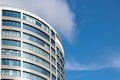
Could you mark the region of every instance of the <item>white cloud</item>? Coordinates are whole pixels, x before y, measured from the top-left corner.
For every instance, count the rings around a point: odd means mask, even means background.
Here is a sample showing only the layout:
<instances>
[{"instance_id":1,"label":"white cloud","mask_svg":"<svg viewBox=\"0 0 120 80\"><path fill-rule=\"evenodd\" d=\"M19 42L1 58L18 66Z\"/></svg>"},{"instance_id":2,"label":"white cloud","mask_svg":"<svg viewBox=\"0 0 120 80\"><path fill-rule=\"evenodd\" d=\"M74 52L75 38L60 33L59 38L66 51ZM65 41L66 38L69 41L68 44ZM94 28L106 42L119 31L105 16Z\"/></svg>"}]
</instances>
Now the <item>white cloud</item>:
<instances>
[{"instance_id":1,"label":"white cloud","mask_svg":"<svg viewBox=\"0 0 120 80\"><path fill-rule=\"evenodd\" d=\"M109 61L112 62L110 64L112 68L120 69L120 56L119 56L115 58L113 58Z\"/></svg>"},{"instance_id":2,"label":"white cloud","mask_svg":"<svg viewBox=\"0 0 120 80\"><path fill-rule=\"evenodd\" d=\"M67 0L0 0L0 5L6 5L21 8L36 14L41 17L45 20L51 25L60 33L67 39L68 39L70 42L72 38L73 40L74 35L72 34L76 34L74 32L75 28L74 15L70 10L70 9L66 1Z\"/></svg>"},{"instance_id":3,"label":"white cloud","mask_svg":"<svg viewBox=\"0 0 120 80\"><path fill-rule=\"evenodd\" d=\"M120 70L120 56L116 57L109 59L107 57L106 61L108 62L102 61L101 60L102 64L99 64L99 61L96 65L96 63L91 63L93 64L89 63L91 64L82 64L76 60L74 59L66 61L65 65L65 69L69 71L90 71L101 70L109 68L110 69L115 69Z\"/></svg>"},{"instance_id":4,"label":"white cloud","mask_svg":"<svg viewBox=\"0 0 120 80\"><path fill-rule=\"evenodd\" d=\"M74 60L69 60L71 61L66 61L65 68L66 70L71 71L87 71L100 70L108 67L104 65L92 64L85 65L81 64L78 62Z\"/></svg>"}]
</instances>

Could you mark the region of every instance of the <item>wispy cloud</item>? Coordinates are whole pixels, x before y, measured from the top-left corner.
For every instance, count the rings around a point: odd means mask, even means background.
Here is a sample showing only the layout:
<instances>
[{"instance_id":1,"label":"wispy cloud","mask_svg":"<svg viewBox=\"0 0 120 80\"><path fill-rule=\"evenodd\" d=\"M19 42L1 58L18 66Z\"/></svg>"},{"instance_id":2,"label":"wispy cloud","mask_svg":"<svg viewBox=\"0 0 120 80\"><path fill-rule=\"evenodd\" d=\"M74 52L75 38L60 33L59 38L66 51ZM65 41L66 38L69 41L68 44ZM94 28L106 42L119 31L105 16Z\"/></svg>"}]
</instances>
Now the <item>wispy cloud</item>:
<instances>
[{"instance_id":1,"label":"wispy cloud","mask_svg":"<svg viewBox=\"0 0 120 80\"><path fill-rule=\"evenodd\" d=\"M111 64L109 65L113 68L120 69L120 56L118 56L116 57L111 59L109 64Z\"/></svg>"},{"instance_id":2,"label":"wispy cloud","mask_svg":"<svg viewBox=\"0 0 120 80\"><path fill-rule=\"evenodd\" d=\"M67 71L93 71L98 70L109 69L107 68L112 69L120 69L120 56L116 58L112 58L106 61L109 61L105 63L104 62L103 60L103 64L99 64L99 61L98 64L94 63L86 64L82 64L76 60L74 59L66 61L65 68Z\"/></svg>"},{"instance_id":3,"label":"wispy cloud","mask_svg":"<svg viewBox=\"0 0 120 80\"><path fill-rule=\"evenodd\" d=\"M69 60L71 61L66 61L65 68L66 70L71 71L87 71L100 70L105 68L108 67L104 65L92 64L85 65L80 63L80 62L73 60Z\"/></svg>"},{"instance_id":4,"label":"wispy cloud","mask_svg":"<svg viewBox=\"0 0 120 80\"><path fill-rule=\"evenodd\" d=\"M21 8L36 14L41 17L49 23L60 33L67 39L69 40L69 41L73 39L74 35L73 34L75 30L74 14L70 9L70 8L67 3L66 0L0 0L0 5L7 5L15 7Z\"/></svg>"}]
</instances>

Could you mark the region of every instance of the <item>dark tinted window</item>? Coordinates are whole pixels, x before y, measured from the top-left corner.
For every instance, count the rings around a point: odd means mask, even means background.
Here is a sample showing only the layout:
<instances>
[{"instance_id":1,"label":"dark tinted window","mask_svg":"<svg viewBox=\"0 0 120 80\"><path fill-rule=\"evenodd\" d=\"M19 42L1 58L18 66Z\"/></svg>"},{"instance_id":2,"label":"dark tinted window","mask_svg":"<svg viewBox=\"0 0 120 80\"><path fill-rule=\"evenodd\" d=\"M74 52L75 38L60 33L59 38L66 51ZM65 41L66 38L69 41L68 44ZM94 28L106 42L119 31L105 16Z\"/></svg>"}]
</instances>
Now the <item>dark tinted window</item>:
<instances>
[{"instance_id":1,"label":"dark tinted window","mask_svg":"<svg viewBox=\"0 0 120 80\"><path fill-rule=\"evenodd\" d=\"M6 16L10 17L21 18L21 16L20 12L18 12L7 10L2 10L2 16Z\"/></svg>"},{"instance_id":2,"label":"dark tinted window","mask_svg":"<svg viewBox=\"0 0 120 80\"><path fill-rule=\"evenodd\" d=\"M2 45L5 45L16 46L20 47L21 45L20 46L20 41L11 40L3 39L2 41Z\"/></svg>"},{"instance_id":3,"label":"dark tinted window","mask_svg":"<svg viewBox=\"0 0 120 80\"><path fill-rule=\"evenodd\" d=\"M2 20L2 24L3 26L7 26L18 27L20 28L21 26L20 22L7 20Z\"/></svg>"},{"instance_id":4,"label":"dark tinted window","mask_svg":"<svg viewBox=\"0 0 120 80\"><path fill-rule=\"evenodd\" d=\"M29 25L25 24L23 24L23 28L27 30L31 31L41 36L49 41L49 36L43 32Z\"/></svg>"}]
</instances>

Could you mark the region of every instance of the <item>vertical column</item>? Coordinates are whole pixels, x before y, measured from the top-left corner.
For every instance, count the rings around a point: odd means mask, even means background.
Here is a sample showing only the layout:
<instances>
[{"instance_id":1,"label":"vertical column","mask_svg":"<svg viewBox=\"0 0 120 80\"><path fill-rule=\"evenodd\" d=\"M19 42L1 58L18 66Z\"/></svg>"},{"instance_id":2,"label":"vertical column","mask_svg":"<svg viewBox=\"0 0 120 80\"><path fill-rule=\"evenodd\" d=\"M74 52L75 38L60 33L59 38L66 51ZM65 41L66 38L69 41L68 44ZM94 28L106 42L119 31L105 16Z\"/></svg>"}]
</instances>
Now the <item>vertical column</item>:
<instances>
[{"instance_id":1,"label":"vertical column","mask_svg":"<svg viewBox=\"0 0 120 80\"><path fill-rule=\"evenodd\" d=\"M50 42L49 40L50 46L50 80L52 80L52 67L51 62L52 64L51 59L51 30L50 33Z\"/></svg>"},{"instance_id":2,"label":"vertical column","mask_svg":"<svg viewBox=\"0 0 120 80\"><path fill-rule=\"evenodd\" d=\"M57 73L58 75L57 70L57 49L56 45L57 47L56 42L56 37L57 33L55 33L55 47L56 59L56 76L55 74L56 80L57 80Z\"/></svg>"},{"instance_id":3,"label":"vertical column","mask_svg":"<svg viewBox=\"0 0 120 80\"><path fill-rule=\"evenodd\" d=\"M2 45L1 43L2 35L1 37L2 25L2 8L0 8L0 53L1 53L1 49ZM0 72L1 74L1 54L0 55ZM1 75L0 74L0 79L1 79Z\"/></svg>"},{"instance_id":4,"label":"vertical column","mask_svg":"<svg viewBox=\"0 0 120 80\"><path fill-rule=\"evenodd\" d=\"M22 40L23 36L23 13L21 11L21 80L22 80L23 68L23 38Z\"/></svg>"}]
</instances>

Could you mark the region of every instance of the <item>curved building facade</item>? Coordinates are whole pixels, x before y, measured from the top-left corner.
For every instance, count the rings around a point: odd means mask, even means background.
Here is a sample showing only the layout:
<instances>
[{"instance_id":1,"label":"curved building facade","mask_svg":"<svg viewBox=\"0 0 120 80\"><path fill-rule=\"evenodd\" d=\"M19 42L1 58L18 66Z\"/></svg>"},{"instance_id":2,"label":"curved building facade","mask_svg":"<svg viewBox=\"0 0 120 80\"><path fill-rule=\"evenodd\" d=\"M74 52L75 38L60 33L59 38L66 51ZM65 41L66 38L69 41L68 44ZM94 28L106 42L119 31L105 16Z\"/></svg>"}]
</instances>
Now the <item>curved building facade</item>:
<instances>
[{"instance_id":1,"label":"curved building facade","mask_svg":"<svg viewBox=\"0 0 120 80\"><path fill-rule=\"evenodd\" d=\"M1 47L0 45L1 56L0 54L1 62L1 80L64 80L64 51L62 45L61 40L58 34L57 33L49 24L39 17L31 13L24 10L19 9L5 6L0 6L0 39Z\"/></svg>"}]
</instances>

